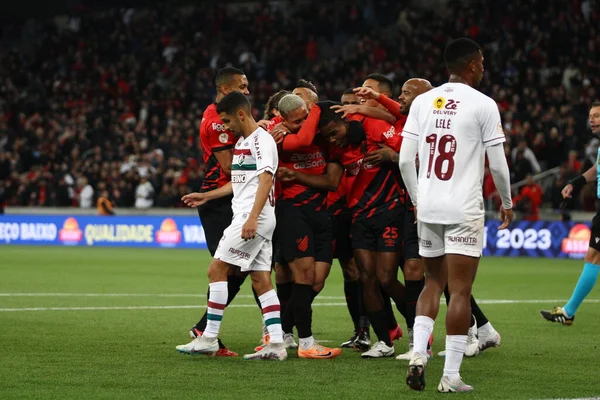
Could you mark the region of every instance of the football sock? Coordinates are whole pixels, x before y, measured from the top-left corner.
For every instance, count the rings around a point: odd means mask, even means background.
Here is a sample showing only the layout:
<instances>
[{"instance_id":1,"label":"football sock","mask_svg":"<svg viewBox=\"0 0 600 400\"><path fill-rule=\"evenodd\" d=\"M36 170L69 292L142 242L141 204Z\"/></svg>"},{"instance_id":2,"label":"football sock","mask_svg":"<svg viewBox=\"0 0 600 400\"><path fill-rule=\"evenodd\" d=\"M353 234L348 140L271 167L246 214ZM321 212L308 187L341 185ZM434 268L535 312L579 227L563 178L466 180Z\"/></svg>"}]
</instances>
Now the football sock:
<instances>
[{"instance_id":1,"label":"football sock","mask_svg":"<svg viewBox=\"0 0 600 400\"><path fill-rule=\"evenodd\" d=\"M484 325L485 325L489 322L487 318L478 305L474 297L472 295L470 300L471 306L471 310L472 314L475 318L477 324L477 328L479 328ZM473 325L472 323L471 326Z\"/></svg>"},{"instance_id":2,"label":"football sock","mask_svg":"<svg viewBox=\"0 0 600 400\"><path fill-rule=\"evenodd\" d=\"M387 329L390 330L395 330L398 325L398 323L396 319L392 308L390 297L382 293L384 305L385 315L386 315L385 319L387 323ZM373 321L371 321L372 326L373 325ZM369 317L370 319L370 315L369 313Z\"/></svg>"},{"instance_id":3,"label":"football sock","mask_svg":"<svg viewBox=\"0 0 600 400\"><path fill-rule=\"evenodd\" d=\"M421 355L421 358L426 362L428 357L427 350L429 339L433 331L434 325L434 320L426 316L416 316L413 331L413 350Z\"/></svg>"},{"instance_id":4,"label":"football sock","mask_svg":"<svg viewBox=\"0 0 600 400\"><path fill-rule=\"evenodd\" d=\"M311 309L312 285L294 284L294 287L290 301L289 308L292 311L294 324L297 329L299 338L307 338L312 336L311 323Z\"/></svg>"},{"instance_id":5,"label":"football sock","mask_svg":"<svg viewBox=\"0 0 600 400\"><path fill-rule=\"evenodd\" d=\"M312 290L311 293L311 304L318 295L321 292L319 291Z\"/></svg>"},{"instance_id":6,"label":"football sock","mask_svg":"<svg viewBox=\"0 0 600 400\"><path fill-rule=\"evenodd\" d=\"M467 345L467 335L446 335L446 354L444 366L443 376L453 379L458 378L461 364Z\"/></svg>"},{"instance_id":7,"label":"football sock","mask_svg":"<svg viewBox=\"0 0 600 400\"><path fill-rule=\"evenodd\" d=\"M275 290L271 290L258 297L261 307L264 321L270 336L270 343L283 343L283 335L280 316L280 304Z\"/></svg>"},{"instance_id":8,"label":"football sock","mask_svg":"<svg viewBox=\"0 0 600 400\"><path fill-rule=\"evenodd\" d=\"M226 307L228 295L228 286L226 281L209 283L210 293L207 309L207 325L204 334L207 337L217 337L219 333L225 307Z\"/></svg>"},{"instance_id":9,"label":"football sock","mask_svg":"<svg viewBox=\"0 0 600 400\"><path fill-rule=\"evenodd\" d=\"M416 315L416 305L421 292L424 286L424 279L422 279L417 281L413 280L406 280L406 308L405 315L407 326L411 330L414 326L414 322Z\"/></svg>"},{"instance_id":10,"label":"football sock","mask_svg":"<svg viewBox=\"0 0 600 400\"><path fill-rule=\"evenodd\" d=\"M393 343L391 342L390 335L389 331L387 327L387 321L388 315L387 310L383 309L375 312L369 312L368 316L374 331L379 341L383 341L386 345L392 347Z\"/></svg>"},{"instance_id":11,"label":"football sock","mask_svg":"<svg viewBox=\"0 0 600 400\"><path fill-rule=\"evenodd\" d=\"M595 285L600 270L600 266L589 263L585 263L584 268L577 283L573 293L570 299L564 307L565 312L569 318L574 316L579 306Z\"/></svg>"},{"instance_id":12,"label":"football sock","mask_svg":"<svg viewBox=\"0 0 600 400\"><path fill-rule=\"evenodd\" d=\"M229 305L240 291L241 287L245 280L245 277L241 278L233 275L228 277L227 282L228 292L227 305ZM207 317L207 310L195 326L198 330L202 332L206 329ZM210 296L210 286L207 292L207 300Z\"/></svg>"},{"instance_id":13,"label":"football sock","mask_svg":"<svg viewBox=\"0 0 600 400\"><path fill-rule=\"evenodd\" d=\"M354 324L354 331L357 332L361 329L361 311L362 295L361 284L359 280L354 281L344 281L344 291L347 307L352 320Z\"/></svg>"},{"instance_id":14,"label":"football sock","mask_svg":"<svg viewBox=\"0 0 600 400\"><path fill-rule=\"evenodd\" d=\"M490 322L487 322L486 324L480 327L478 327L478 335L485 334L490 334L494 332L495 330Z\"/></svg>"},{"instance_id":15,"label":"football sock","mask_svg":"<svg viewBox=\"0 0 600 400\"><path fill-rule=\"evenodd\" d=\"M315 343L315 341L313 337L311 336L304 338L299 338L299 344L301 349L303 350L307 350L311 348Z\"/></svg>"}]
</instances>

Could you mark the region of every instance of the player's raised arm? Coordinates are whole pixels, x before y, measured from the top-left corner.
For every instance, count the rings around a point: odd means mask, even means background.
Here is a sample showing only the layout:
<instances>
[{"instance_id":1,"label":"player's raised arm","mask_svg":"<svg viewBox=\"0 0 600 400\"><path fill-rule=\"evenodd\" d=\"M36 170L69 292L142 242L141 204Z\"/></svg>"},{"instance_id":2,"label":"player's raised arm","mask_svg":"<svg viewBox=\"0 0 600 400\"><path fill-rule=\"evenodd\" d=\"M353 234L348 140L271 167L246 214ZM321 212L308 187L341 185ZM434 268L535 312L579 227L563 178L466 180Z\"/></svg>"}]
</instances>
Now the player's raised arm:
<instances>
[{"instance_id":1,"label":"player's raised arm","mask_svg":"<svg viewBox=\"0 0 600 400\"><path fill-rule=\"evenodd\" d=\"M283 150L288 152L297 150L310 145L313 141L318 131L318 126L321 113L321 109L316 103L311 109L307 118L299 132L294 135L286 135L281 145Z\"/></svg>"},{"instance_id":2,"label":"player's raised arm","mask_svg":"<svg viewBox=\"0 0 600 400\"><path fill-rule=\"evenodd\" d=\"M331 107L337 113L341 113L344 119L349 115L355 114L359 114L368 117L385 121L388 123L392 124L396 122L397 118L387 110L380 108L372 107L364 105L356 105L353 104L349 105L335 105Z\"/></svg>"}]
</instances>

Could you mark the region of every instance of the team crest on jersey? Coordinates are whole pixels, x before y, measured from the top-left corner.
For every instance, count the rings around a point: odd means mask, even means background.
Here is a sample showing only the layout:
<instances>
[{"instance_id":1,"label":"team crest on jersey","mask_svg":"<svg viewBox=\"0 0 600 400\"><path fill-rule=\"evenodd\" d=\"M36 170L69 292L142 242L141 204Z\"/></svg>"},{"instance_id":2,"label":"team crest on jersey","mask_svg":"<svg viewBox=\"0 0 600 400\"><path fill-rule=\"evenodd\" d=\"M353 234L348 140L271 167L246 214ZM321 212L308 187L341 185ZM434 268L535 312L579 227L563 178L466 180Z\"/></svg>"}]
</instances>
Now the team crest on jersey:
<instances>
[{"instance_id":1,"label":"team crest on jersey","mask_svg":"<svg viewBox=\"0 0 600 400\"><path fill-rule=\"evenodd\" d=\"M501 122L498 122L497 126L497 130L500 134L504 135L503 127L502 126Z\"/></svg>"},{"instance_id":2,"label":"team crest on jersey","mask_svg":"<svg viewBox=\"0 0 600 400\"><path fill-rule=\"evenodd\" d=\"M443 109L443 108L446 103L446 101L444 97L437 97L434 101L434 107L439 110Z\"/></svg>"},{"instance_id":3,"label":"team crest on jersey","mask_svg":"<svg viewBox=\"0 0 600 400\"><path fill-rule=\"evenodd\" d=\"M228 135L225 133L223 133L219 135L219 141L224 144L226 144L228 141Z\"/></svg>"},{"instance_id":4,"label":"team crest on jersey","mask_svg":"<svg viewBox=\"0 0 600 400\"><path fill-rule=\"evenodd\" d=\"M245 159L245 155L244 154L240 154L242 155L239 155L237 161L238 165L243 165Z\"/></svg>"}]
</instances>

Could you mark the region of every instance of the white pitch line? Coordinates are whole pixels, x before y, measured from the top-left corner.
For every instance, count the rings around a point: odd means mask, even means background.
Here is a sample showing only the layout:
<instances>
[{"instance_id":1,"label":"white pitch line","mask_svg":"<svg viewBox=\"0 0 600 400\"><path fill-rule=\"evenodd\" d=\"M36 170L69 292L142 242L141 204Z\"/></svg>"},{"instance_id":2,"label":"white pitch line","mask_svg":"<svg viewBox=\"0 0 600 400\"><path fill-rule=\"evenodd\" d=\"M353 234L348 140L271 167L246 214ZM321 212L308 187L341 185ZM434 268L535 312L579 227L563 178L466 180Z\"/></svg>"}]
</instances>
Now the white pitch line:
<instances>
[{"instance_id":1,"label":"white pitch line","mask_svg":"<svg viewBox=\"0 0 600 400\"><path fill-rule=\"evenodd\" d=\"M153 297L176 298L206 298L206 294L188 294L166 293L155 294L147 293L143 294L137 293L0 293L0 297ZM346 299L342 296L319 296L319 299L338 300ZM235 298L253 298L253 295L238 294Z\"/></svg>"},{"instance_id":2,"label":"white pitch line","mask_svg":"<svg viewBox=\"0 0 600 400\"><path fill-rule=\"evenodd\" d=\"M94 311L117 310L147 310L170 309L202 309L206 307L205 305L174 305L172 306L111 306L89 307L45 307L23 308L0 308L0 312L38 311ZM568 300L482 300L477 303L484 304L495 304L499 305L508 304L529 304L544 303L565 302ZM346 303L322 303L318 302L311 305L317 307L328 306L346 306ZM232 304L227 308L250 308L257 307L257 304ZM590 303L600 303L600 299L591 299L583 301Z\"/></svg>"},{"instance_id":3,"label":"white pitch line","mask_svg":"<svg viewBox=\"0 0 600 400\"><path fill-rule=\"evenodd\" d=\"M47 307L25 308L0 308L0 312L38 311L95 311L118 310L148 310L171 309L203 309L207 307L203 305L177 305L175 306L117 306L95 307ZM258 308L257 304L233 304L226 307L228 308ZM321 306L346 306L346 303L313 303L312 307Z\"/></svg>"}]
</instances>

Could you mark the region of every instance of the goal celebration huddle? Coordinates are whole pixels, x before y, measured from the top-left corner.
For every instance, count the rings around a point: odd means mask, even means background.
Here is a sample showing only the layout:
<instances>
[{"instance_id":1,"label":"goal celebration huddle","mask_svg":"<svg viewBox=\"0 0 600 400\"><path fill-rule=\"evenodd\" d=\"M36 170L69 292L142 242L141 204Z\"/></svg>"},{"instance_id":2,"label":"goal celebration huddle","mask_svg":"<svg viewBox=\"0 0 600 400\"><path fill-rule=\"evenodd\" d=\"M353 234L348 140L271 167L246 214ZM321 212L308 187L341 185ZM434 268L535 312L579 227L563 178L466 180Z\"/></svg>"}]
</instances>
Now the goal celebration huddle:
<instances>
[{"instance_id":1,"label":"goal celebration huddle","mask_svg":"<svg viewBox=\"0 0 600 400\"><path fill-rule=\"evenodd\" d=\"M443 56L449 76L448 82L434 89L424 76L406 81L397 100L392 98L393 82L377 72L368 76L361 87L347 89L339 99L320 100L316 86L302 79L292 92L281 91L270 98L262 121L252 117L247 78L242 70L224 67L216 76L216 102L204 111L200 132L206 174L200 191L182 197L186 205L197 208L213 260L208 268L209 285L207 311L191 329L192 342L176 347L181 353L237 356L219 340L220 326L228 308L248 276L263 319L262 344L243 358L251 360L286 360L289 351L297 351L298 357L308 359L331 359L342 355L342 349L359 350L363 358L395 357L408 362L406 383L413 390L424 390L427 363L432 354L433 328L443 294L447 304L444 372L438 384L439 392L467 392L474 389L459 376L463 358L500 345L501 339L471 294L483 246L485 212L482 191L484 168L488 166L501 199L502 230L509 226L513 218L509 173L503 146L505 139L497 103L477 90L483 77L485 55L473 40L462 38L448 43ZM313 336L312 303L325 286L334 258L340 262L344 278L344 292L350 316L348 323L349 340L331 348L320 345ZM394 307L404 317L397 322ZM396 343L404 335L406 344Z\"/></svg>"}]
</instances>

